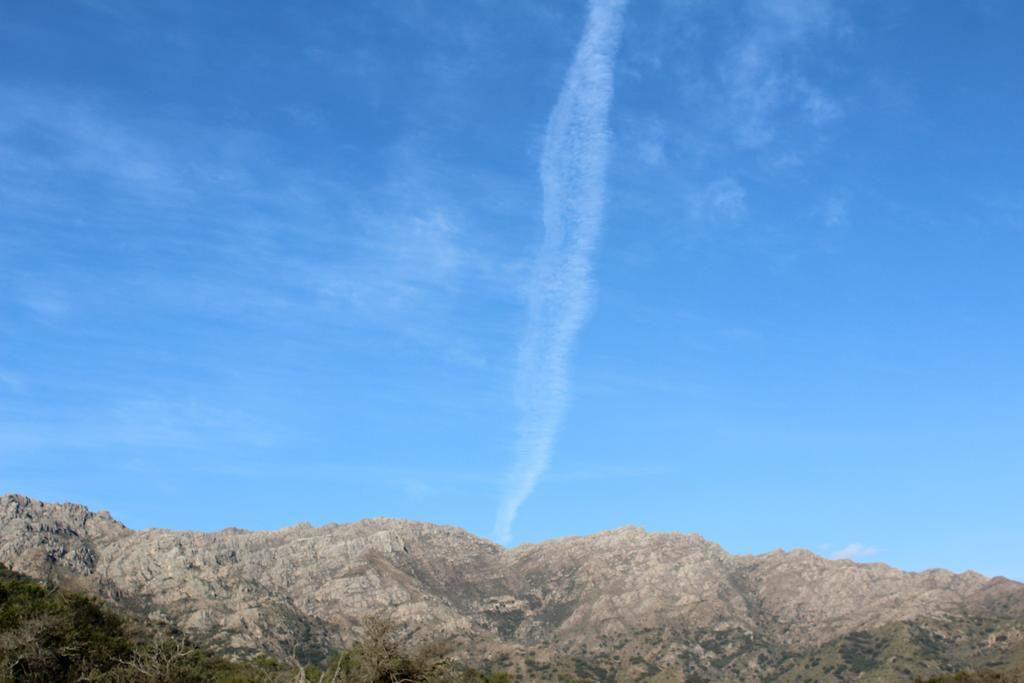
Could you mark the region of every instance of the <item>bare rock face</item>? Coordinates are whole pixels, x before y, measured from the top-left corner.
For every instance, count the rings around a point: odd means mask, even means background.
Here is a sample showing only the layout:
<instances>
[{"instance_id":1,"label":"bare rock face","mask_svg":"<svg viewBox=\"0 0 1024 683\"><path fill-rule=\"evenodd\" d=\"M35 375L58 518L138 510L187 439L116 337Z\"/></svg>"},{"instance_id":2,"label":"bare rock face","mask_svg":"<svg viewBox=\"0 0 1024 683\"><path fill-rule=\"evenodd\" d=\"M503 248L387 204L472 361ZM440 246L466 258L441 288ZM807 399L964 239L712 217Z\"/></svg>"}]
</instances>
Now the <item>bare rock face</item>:
<instances>
[{"instance_id":1,"label":"bare rock face","mask_svg":"<svg viewBox=\"0 0 1024 683\"><path fill-rule=\"evenodd\" d=\"M586 680L799 680L846 680L867 671L891 673L892 677L935 674L985 658L1011 657L1024 627L1024 584L938 570L909 574L884 565L827 560L804 550L755 556L733 556L698 535L648 533L634 527L506 549L456 528L398 520L377 519L315 528L305 524L267 533L230 529L213 533L127 529L104 512L94 513L77 504L46 504L13 494L0 497L0 562L27 575L72 580L147 618L173 623L218 648L238 654L297 652L315 658L352 641L364 616L384 610L420 632L455 640L473 661L516 671L532 681L569 675ZM938 654L927 648L939 634L951 644Z\"/></svg>"},{"instance_id":2,"label":"bare rock face","mask_svg":"<svg viewBox=\"0 0 1024 683\"><path fill-rule=\"evenodd\" d=\"M40 566L60 565L79 575L92 575L98 560L93 544L131 535L131 531L115 520L106 512L93 513L83 506L75 504L51 505L16 495L5 495L0 500L0 530L3 540L3 557L17 558L24 566L35 566L37 573Z\"/></svg>"}]
</instances>

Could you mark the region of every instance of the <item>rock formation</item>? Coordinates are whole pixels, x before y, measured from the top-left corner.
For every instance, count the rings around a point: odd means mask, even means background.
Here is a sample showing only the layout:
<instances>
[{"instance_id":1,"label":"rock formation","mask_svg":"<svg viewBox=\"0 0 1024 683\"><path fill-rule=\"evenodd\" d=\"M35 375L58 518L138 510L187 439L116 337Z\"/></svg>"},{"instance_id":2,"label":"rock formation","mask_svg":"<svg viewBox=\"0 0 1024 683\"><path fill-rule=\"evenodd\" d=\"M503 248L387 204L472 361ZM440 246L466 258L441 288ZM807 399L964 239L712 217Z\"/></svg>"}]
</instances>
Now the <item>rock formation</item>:
<instances>
[{"instance_id":1,"label":"rock formation","mask_svg":"<svg viewBox=\"0 0 1024 683\"><path fill-rule=\"evenodd\" d=\"M314 527L303 524L273 532L230 529L212 533L128 529L104 512L94 513L76 504L48 504L14 494L0 497L0 562L27 575L76 583L130 611L176 625L217 648L243 657L257 652L292 653L315 659L357 637L360 618L385 610L420 634L453 639L470 662L518 672L530 681L568 676L586 680L819 680L848 680L866 672L897 681L972 666L1006 665L1024 657L1024 584L941 570L912 573L881 565L828 560L804 550L735 556L695 534L649 533L634 527L507 549L457 528L400 520L376 519Z\"/></svg>"}]
</instances>

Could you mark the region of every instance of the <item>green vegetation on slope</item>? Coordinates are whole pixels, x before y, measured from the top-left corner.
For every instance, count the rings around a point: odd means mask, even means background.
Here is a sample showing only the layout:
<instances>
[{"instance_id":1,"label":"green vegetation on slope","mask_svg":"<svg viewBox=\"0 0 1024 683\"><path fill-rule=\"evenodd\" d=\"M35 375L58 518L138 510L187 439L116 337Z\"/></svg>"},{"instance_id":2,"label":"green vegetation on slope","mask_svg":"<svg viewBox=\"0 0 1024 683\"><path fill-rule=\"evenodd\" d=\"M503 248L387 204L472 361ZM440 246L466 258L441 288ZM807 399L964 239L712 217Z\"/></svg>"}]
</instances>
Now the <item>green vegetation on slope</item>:
<instances>
[{"instance_id":1,"label":"green vegetation on slope","mask_svg":"<svg viewBox=\"0 0 1024 683\"><path fill-rule=\"evenodd\" d=\"M1003 683L1024 683L1020 666L1024 657L1024 645L1018 637L1021 624L1011 619L951 618L943 619L921 619L890 624L873 630L851 632L810 652L789 657L777 680L787 683L815 683L819 681L925 681L937 683L999 681Z\"/></svg>"},{"instance_id":2,"label":"green vegetation on slope","mask_svg":"<svg viewBox=\"0 0 1024 683\"><path fill-rule=\"evenodd\" d=\"M97 683L345 683L506 683L512 679L502 673L483 673L457 663L448 644L437 641L410 644L397 624L381 615L365 620L360 643L333 656L321 667L263 656L244 661L232 660L191 642L179 632L155 630L136 619L117 615L96 599L65 588L48 586L0 567L0 683L79 681ZM806 683L812 681L924 681L928 683L1024 683L1024 647L1018 622L976 618L955 620L925 620L892 624L872 631L855 631L810 652L780 655L776 670L727 674L724 680L762 679ZM678 680L687 662L668 667L664 660L657 666L624 643L610 649L605 659L585 661L565 653L547 661L525 660L525 669L505 660L503 669L519 670L524 680L595 681L631 680ZM686 681L722 681L713 672L687 671ZM671 639L698 642L698 636L675 634ZM953 673L969 665L973 671Z\"/></svg>"},{"instance_id":3,"label":"green vegetation on slope","mask_svg":"<svg viewBox=\"0 0 1024 683\"><path fill-rule=\"evenodd\" d=\"M1024 672L1003 672L987 670L972 672L962 672L951 675L933 678L920 682L923 683L1021 683L1024 679Z\"/></svg>"},{"instance_id":4,"label":"green vegetation on slope","mask_svg":"<svg viewBox=\"0 0 1024 683\"><path fill-rule=\"evenodd\" d=\"M441 643L406 646L395 623L383 617L372 618L365 624L363 640L354 647L334 656L325 669L261 657L248 661L232 661L189 642L181 633L157 632L115 614L96 600L66 589L45 586L0 566L0 683L54 683L75 681L101 683L392 683L397 680L412 683L505 683L509 679L502 674L487 674L458 665Z\"/></svg>"}]
</instances>

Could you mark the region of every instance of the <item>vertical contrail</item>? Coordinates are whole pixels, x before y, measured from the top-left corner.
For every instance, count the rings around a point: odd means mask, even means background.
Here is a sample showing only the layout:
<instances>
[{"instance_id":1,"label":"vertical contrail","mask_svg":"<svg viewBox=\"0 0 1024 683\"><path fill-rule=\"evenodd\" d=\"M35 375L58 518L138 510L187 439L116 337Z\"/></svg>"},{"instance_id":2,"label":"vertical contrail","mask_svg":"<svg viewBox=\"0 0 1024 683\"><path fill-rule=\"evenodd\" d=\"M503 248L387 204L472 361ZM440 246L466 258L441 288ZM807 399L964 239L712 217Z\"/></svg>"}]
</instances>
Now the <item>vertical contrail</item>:
<instances>
[{"instance_id":1,"label":"vertical contrail","mask_svg":"<svg viewBox=\"0 0 1024 683\"><path fill-rule=\"evenodd\" d=\"M548 466L550 453L568 398L567 362L573 340L587 315L591 296L590 259L600 228L604 199L605 172L609 139L607 120L613 93L613 67L622 27L622 18L626 0L591 0L585 30L549 121L545 135L540 170L543 194L544 239L530 285L528 326L520 350L515 396L521 411L516 458L497 517L495 534L501 542L508 543L516 513Z\"/></svg>"}]
</instances>

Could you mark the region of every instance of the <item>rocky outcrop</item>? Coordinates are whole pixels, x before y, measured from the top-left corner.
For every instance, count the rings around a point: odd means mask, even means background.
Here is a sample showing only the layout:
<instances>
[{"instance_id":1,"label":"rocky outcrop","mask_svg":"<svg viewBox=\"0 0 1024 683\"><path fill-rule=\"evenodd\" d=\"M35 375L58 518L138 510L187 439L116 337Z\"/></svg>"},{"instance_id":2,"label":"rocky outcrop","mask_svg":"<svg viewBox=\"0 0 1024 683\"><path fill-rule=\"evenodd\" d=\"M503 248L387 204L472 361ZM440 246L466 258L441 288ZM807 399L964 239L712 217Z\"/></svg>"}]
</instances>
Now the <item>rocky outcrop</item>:
<instances>
[{"instance_id":1,"label":"rocky outcrop","mask_svg":"<svg viewBox=\"0 0 1024 683\"><path fill-rule=\"evenodd\" d=\"M996 626L1019 624L1024 611L1024 584L938 570L912 574L883 565L827 560L804 550L737 557L695 534L649 533L634 527L506 549L457 528L398 520L377 519L318 527L300 525L272 532L231 529L212 533L127 529L104 512L94 513L79 505L44 503L13 494L0 497L0 562L27 575L76 579L123 607L153 619L171 622L224 650L237 653L297 651L313 658L354 638L360 618L385 609L415 629L456 639L471 658L522 671L532 680L567 674L586 679L637 680L660 675L761 680L784 675L805 655L826 646L849 653L849 635L927 621L947 624L977 618Z\"/></svg>"}]
</instances>

